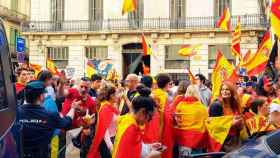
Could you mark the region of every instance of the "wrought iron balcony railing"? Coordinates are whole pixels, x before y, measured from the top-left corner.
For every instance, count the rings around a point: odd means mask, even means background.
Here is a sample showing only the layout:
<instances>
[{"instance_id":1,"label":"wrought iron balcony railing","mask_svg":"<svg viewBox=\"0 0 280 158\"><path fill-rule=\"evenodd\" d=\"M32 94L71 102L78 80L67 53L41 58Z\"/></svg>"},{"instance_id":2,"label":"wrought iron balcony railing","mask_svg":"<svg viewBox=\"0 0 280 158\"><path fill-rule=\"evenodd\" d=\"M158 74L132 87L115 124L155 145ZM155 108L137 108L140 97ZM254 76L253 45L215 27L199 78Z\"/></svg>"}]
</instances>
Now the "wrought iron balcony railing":
<instances>
[{"instance_id":1,"label":"wrought iron balcony railing","mask_svg":"<svg viewBox=\"0 0 280 158\"><path fill-rule=\"evenodd\" d=\"M92 31L96 32L107 31L109 32L114 31L120 31L151 30L163 30L170 29L168 30L179 29L189 29L194 30L213 29L217 28L216 22L219 17L188 17L183 19L157 18L131 19L107 19L91 21L87 20L61 21L31 21L23 23L21 28L23 32L83 32ZM244 15L240 16L241 20L241 24L242 28L267 28L267 23L265 15L259 15L255 14L253 15ZM232 16L232 27L234 28L237 22L237 16Z\"/></svg>"}]
</instances>

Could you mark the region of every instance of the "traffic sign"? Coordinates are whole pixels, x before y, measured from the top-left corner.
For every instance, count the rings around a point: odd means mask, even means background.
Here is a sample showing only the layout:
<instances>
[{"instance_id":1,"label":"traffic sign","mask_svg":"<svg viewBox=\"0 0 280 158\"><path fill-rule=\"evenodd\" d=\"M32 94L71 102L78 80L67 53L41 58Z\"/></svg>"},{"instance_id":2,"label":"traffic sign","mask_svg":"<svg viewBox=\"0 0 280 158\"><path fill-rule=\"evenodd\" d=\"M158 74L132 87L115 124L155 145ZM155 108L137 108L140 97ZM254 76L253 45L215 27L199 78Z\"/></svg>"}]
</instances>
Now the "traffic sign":
<instances>
[{"instance_id":1,"label":"traffic sign","mask_svg":"<svg viewBox=\"0 0 280 158\"><path fill-rule=\"evenodd\" d=\"M20 37L17 37L16 40L16 51L19 53L24 53L25 51L25 39Z\"/></svg>"}]
</instances>

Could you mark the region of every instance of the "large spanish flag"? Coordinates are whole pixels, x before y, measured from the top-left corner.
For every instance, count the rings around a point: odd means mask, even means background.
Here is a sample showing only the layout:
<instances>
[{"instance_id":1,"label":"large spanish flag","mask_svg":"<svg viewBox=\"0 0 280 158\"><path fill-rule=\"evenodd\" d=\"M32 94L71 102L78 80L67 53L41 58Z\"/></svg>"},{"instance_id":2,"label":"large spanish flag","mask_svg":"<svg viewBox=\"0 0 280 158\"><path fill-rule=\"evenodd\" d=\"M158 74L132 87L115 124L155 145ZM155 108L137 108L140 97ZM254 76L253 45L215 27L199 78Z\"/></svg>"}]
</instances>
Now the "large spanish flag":
<instances>
[{"instance_id":1,"label":"large spanish flag","mask_svg":"<svg viewBox=\"0 0 280 158\"><path fill-rule=\"evenodd\" d=\"M142 37L141 35L142 40L142 44L143 52L144 56L148 55L152 55L152 50L151 46L147 43L146 39L143 33L142 32Z\"/></svg>"},{"instance_id":2,"label":"large spanish flag","mask_svg":"<svg viewBox=\"0 0 280 158\"><path fill-rule=\"evenodd\" d=\"M136 0L123 0L122 15L126 14L127 13L132 12L136 10L137 6Z\"/></svg>"},{"instance_id":3,"label":"large spanish flag","mask_svg":"<svg viewBox=\"0 0 280 158\"><path fill-rule=\"evenodd\" d=\"M233 116L222 116L218 117L209 117L207 121L206 120L206 125L208 133L208 151L215 152L216 152L220 151L223 144L226 138L227 137L231 127L232 126Z\"/></svg>"},{"instance_id":4,"label":"large spanish flag","mask_svg":"<svg viewBox=\"0 0 280 158\"><path fill-rule=\"evenodd\" d=\"M272 1L271 12L270 17L271 21L271 25L274 33L278 36L279 39L280 37L280 29L279 31L280 25L280 0L274 0Z\"/></svg>"},{"instance_id":5,"label":"large spanish flag","mask_svg":"<svg viewBox=\"0 0 280 158\"><path fill-rule=\"evenodd\" d=\"M249 62L244 63L241 65L239 66L246 68L247 72L249 76L253 76L258 74L264 71L266 67L272 47L272 43L271 36L269 31L267 31L264 36L262 41L257 51L253 57L249 60L247 61Z\"/></svg>"},{"instance_id":6,"label":"large spanish flag","mask_svg":"<svg viewBox=\"0 0 280 158\"><path fill-rule=\"evenodd\" d=\"M197 52L201 49L202 45L201 44L198 44L194 45L185 45L181 46L181 47L178 52L178 54L182 55L183 56L187 56L189 57L194 55L198 53Z\"/></svg>"},{"instance_id":7,"label":"large spanish flag","mask_svg":"<svg viewBox=\"0 0 280 158\"><path fill-rule=\"evenodd\" d=\"M109 102L106 101L101 103L100 108L98 112L97 123L96 128L95 135L92 142L90 149L87 156L89 158L100 158L99 151L100 144L104 138L106 130L107 130L113 118L113 114L118 114L117 108L116 110Z\"/></svg>"},{"instance_id":8,"label":"large spanish flag","mask_svg":"<svg viewBox=\"0 0 280 158\"><path fill-rule=\"evenodd\" d=\"M60 73L56 66L52 60L48 59L47 61L47 65L46 66L48 70L49 71L54 75L60 75Z\"/></svg>"},{"instance_id":9,"label":"large spanish flag","mask_svg":"<svg viewBox=\"0 0 280 158\"><path fill-rule=\"evenodd\" d=\"M138 126L136 121L132 114L127 114L122 116L121 116L118 121L117 128L117 132L115 137L113 150L112 157L113 158L139 158L141 157L142 143L142 132L140 127Z\"/></svg>"},{"instance_id":10,"label":"large spanish flag","mask_svg":"<svg viewBox=\"0 0 280 158\"><path fill-rule=\"evenodd\" d=\"M230 11L228 7L226 7L223 14L217 22L217 26L223 30L228 31L232 30L231 29L231 18Z\"/></svg>"},{"instance_id":11,"label":"large spanish flag","mask_svg":"<svg viewBox=\"0 0 280 158\"><path fill-rule=\"evenodd\" d=\"M229 62L219 50L217 53L216 61L216 65L212 73L212 79L211 77L213 88L212 86L212 91L213 97L214 99L218 97L219 95L220 89L223 81L225 80L229 80L233 81L233 82L237 80L237 75L235 67L230 63Z\"/></svg>"},{"instance_id":12,"label":"large spanish flag","mask_svg":"<svg viewBox=\"0 0 280 158\"><path fill-rule=\"evenodd\" d=\"M232 34L232 39L231 48L232 54L240 59L241 57L240 43L241 41L241 30L240 17L238 17L238 20L237 25L233 33Z\"/></svg>"},{"instance_id":13,"label":"large spanish flag","mask_svg":"<svg viewBox=\"0 0 280 158\"><path fill-rule=\"evenodd\" d=\"M175 131L175 140L178 145L186 147L193 148L191 149L205 147L205 142L204 142L207 137L206 136L206 128L205 123L208 117L208 115L207 108L199 101L196 98L192 97L187 97L181 101L176 107L175 115L175 119L177 124L174 125Z\"/></svg>"},{"instance_id":14,"label":"large spanish flag","mask_svg":"<svg viewBox=\"0 0 280 158\"><path fill-rule=\"evenodd\" d=\"M35 71L35 78L37 78L37 76L41 70L42 68L42 66L38 64L31 64L30 62L29 66Z\"/></svg>"}]
</instances>

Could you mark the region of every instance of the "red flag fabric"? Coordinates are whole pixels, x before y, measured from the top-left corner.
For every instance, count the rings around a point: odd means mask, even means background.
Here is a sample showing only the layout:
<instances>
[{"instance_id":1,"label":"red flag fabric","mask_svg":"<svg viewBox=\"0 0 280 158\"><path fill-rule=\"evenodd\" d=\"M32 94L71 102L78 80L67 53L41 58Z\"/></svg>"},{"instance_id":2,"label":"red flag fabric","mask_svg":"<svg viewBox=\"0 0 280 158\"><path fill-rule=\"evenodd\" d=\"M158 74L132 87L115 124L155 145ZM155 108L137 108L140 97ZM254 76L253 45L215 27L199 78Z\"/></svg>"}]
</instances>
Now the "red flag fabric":
<instances>
[{"instance_id":1,"label":"red flag fabric","mask_svg":"<svg viewBox=\"0 0 280 158\"><path fill-rule=\"evenodd\" d=\"M144 56L149 55L153 54L152 53L152 51L151 47L147 42L145 38L144 34L142 34L142 44L143 52Z\"/></svg>"},{"instance_id":2,"label":"red flag fabric","mask_svg":"<svg viewBox=\"0 0 280 158\"><path fill-rule=\"evenodd\" d=\"M279 31L280 25L280 0L274 0L272 1L271 10L270 18L271 20L271 26L273 30L278 37L279 39L280 37L280 29Z\"/></svg>"},{"instance_id":3,"label":"red flag fabric","mask_svg":"<svg viewBox=\"0 0 280 158\"><path fill-rule=\"evenodd\" d=\"M237 57L240 58L241 56L240 44L241 40L241 30L240 17L238 17L238 20L237 25L232 35L232 42L231 46L232 54Z\"/></svg>"},{"instance_id":4,"label":"red flag fabric","mask_svg":"<svg viewBox=\"0 0 280 158\"><path fill-rule=\"evenodd\" d=\"M114 146L112 156L112 158L139 158L141 157L142 143L142 131L135 119L131 114L127 114L120 117L118 123L117 127L117 131L114 142Z\"/></svg>"},{"instance_id":5,"label":"red flag fabric","mask_svg":"<svg viewBox=\"0 0 280 158\"><path fill-rule=\"evenodd\" d=\"M111 122L114 114L118 114L117 109L114 108L110 103L105 101L106 102L102 102L98 113L96 129L95 135L93 140L89 151L87 157L90 158L98 158L100 157L99 152L99 148L100 144L104 138L105 133Z\"/></svg>"},{"instance_id":6,"label":"red flag fabric","mask_svg":"<svg viewBox=\"0 0 280 158\"><path fill-rule=\"evenodd\" d=\"M223 30L228 31L232 30L231 29L231 17L229 8L228 7L226 8L225 9L223 14L217 22L217 26Z\"/></svg>"}]
</instances>

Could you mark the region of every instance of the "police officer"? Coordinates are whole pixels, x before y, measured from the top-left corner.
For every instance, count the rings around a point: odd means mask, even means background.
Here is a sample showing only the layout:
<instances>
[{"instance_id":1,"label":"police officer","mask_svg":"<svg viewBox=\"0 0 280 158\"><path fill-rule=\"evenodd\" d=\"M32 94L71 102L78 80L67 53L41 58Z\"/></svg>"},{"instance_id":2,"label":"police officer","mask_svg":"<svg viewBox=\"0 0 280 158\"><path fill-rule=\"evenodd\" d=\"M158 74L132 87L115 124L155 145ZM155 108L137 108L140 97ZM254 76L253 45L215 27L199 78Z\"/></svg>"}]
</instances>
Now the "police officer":
<instances>
[{"instance_id":1,"label":"police officer","mask_svg":"<svg viewBox=\"0 0 280 158\"><path fill-rule=\"evenodd\" d=\"M50 157L50 150L49 146L51 138L53 133L56 128L67 128L71 126L74 115L75 109L78 105L73 102L71 109L65 117L61 118L58 113L48 113L45 108L41 106L44 99L44 95L45 91L44 83L40 81L31 81L26 85L25 92L25 99L26 103L18 108L18 117L17 119L18 123L21 127L21 138L22 154L24 158L46 158Z\"/></svg>"}]
</instances>

